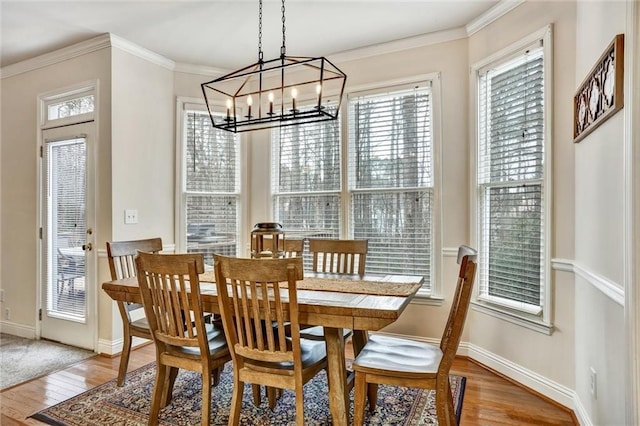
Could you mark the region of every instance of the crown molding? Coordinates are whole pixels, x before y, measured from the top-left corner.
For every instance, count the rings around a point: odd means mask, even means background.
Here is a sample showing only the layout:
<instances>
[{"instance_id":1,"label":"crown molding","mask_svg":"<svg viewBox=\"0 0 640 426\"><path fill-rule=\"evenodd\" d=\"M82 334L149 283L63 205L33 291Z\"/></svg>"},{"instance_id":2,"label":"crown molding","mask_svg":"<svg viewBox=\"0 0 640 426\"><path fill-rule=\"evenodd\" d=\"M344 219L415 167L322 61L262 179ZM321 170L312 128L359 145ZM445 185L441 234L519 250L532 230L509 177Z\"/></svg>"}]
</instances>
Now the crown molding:
<instances>
[{"instance_id":1,"label":"crown molding","mask_svg":"<svg viewBox=\"0 0 640 426\"><path fill-rule=\"evenodd\" d=\"M102 49L110 47L115 47L140 58L173 71L213 77L219 77L230 72L220 68L175 62L165 57L110 33L106 33L85 41L7 66L0 69L0 79L6 78L64 61ZM336 53L329 55L334 62L345 62L427 46L466 38L485 27L526 1L524 0L502 0L498 4L464 27L400 39Z\"/></svg>"},{"instance_id":2,"label":"crown molding","mask_svg":"<svg viewBox=\"0 0 640 426\"><path fill-rule=\"evenodd\" d=\"M495 21L507 13L525 2L525 0L502 0L497 4L486 12L465 26L467 36L471 36Z\"/></svg>"},{"instance_id":3,"label":"crown molding","mask_svg":"<svg viewBox=\"0 0 640 426\"><path fill-rule=\"evenodd\" d=\"M460 39L468 37L464 28L455 29L437 32L411 37L404 38L388 42L381 43L368 46L327 55L331 60L339 63L367 58L369 57L397 52Z\"/></svg>"},{"instance_id":4,"label":"crown molding","mask_svg":"<svg viewBox=\"0 0 640 426\"><path fill-rule=\"evenodd\" d=\"M31 71L58 63L96 51L110 47L111 43L110 34L107 33L73 45L69 46L47 53L13 64L0 68L0 78L6 78Z\"/></svg>"},{"instance_id":5,"label":"crown molding","mask_svg":"<svg viewBox=\"0 0 640 426\"><path fill-rule=\"evenodd\" d=\"M111 46L117 48L142 59L172 71L176 68L176 64L174 61L122 38L113 34L109 34Z\"/></svg>"},{"instance_id":6,"label":"crown molding","mask_svg":"<svg viewBox=\"0 0 640 426\"><path fill-rule=\"evenodd\" d=\"M229 70L220 68L201 65L192 64L184 63L176 63L174 70L176 72L199 75L206 76L213 78L217 78L223 76L233 71Z\"/></svg>"},{"instance_id":7,"label":"crown molding","mask_svg":"<svg viewBox=\"0 0 640 426\"><path fill-rule=\"evenodd\" d=\"M112 47L117 48L140 58L173 71L176 66L175 62L164 57L158 54L110 33L106 33L79 43L47 53L4 67L0 69L0 78L6 78L38 69L58 63L99 50Z\"/></svg>"}]
</instances>

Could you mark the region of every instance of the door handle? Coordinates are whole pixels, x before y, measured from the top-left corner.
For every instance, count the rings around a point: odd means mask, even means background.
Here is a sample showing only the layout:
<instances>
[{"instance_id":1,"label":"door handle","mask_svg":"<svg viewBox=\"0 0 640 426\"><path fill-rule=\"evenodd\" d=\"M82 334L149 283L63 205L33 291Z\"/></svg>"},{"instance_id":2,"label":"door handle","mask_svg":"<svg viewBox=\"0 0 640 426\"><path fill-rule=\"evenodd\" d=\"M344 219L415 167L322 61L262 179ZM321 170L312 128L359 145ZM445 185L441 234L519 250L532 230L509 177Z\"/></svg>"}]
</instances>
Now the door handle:
<instances>
[{"instance_id":1,"label":"door handle","mask_svg":"<svg viewBox=\"0 0 640 426\"><path fill-rule=\"evenodd\" d=\"M82 246L82 250L85 251L91 251L92 249L92 244L90 243L86 243L88 244L83 244Z\"/></svg>"}]
</instances>

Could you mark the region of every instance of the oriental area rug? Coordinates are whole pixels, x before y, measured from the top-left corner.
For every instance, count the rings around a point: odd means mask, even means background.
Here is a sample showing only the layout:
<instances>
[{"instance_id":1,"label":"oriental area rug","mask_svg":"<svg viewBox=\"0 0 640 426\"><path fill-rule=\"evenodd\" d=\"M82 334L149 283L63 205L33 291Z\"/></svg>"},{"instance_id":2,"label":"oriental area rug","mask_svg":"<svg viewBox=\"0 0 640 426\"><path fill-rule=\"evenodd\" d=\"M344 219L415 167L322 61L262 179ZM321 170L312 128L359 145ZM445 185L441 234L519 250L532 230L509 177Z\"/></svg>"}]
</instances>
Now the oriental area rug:
<instances>
[{"instance_id":1,"label":"oriental area rug","mask_svg":"<svg viewBox=\"0 0 640 426\"><path fill-rule=\"evenodd\" d=\"M35 419L51 425L66 426L123 425L134 426L147 424L155 374L155 362L128 373L125 386L117 388L115 379L31 416ZM372 414L366 410L365 424L386 425L436 425L435 392L408 388L380 385L378 393L378 406ZM172 403L160 411L160 425L200 425L201 379L198 373L181 370L174 386ZM261 405L256 407L253 403L251 387L246 384L240 421L240 425L262 426L295 424L295 392L285 390L273 410L269 409L264 391ZM327 379L326 373L322 371L304 387L305 425L331 425L331 418L329 409ZM218 386L212 387L211 425L227 425L233 384L231 363L227 363ZM459 419L465 387L465 377L450 376L456 413ZM351 410L353 410L353 390L351 396Z\"/></svg>"}]
</instances>

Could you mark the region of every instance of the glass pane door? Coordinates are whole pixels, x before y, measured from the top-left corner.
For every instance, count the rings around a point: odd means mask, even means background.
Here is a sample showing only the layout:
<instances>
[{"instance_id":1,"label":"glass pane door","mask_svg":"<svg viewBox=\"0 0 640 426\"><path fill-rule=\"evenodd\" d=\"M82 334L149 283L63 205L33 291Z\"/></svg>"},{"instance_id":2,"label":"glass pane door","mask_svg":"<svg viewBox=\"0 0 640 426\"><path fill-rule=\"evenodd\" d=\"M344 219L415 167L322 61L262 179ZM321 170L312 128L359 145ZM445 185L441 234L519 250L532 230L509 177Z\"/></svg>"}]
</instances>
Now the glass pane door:
<instances>
[{"instance_id":1,"label":"glass pane door","mask_svg":"<svg viewBox=\"0 0 640 426\"><path fill-rule=\"evenodd\" d=\"M79 321L86 321L85 252L82 247L85 243L86 229L87 229L85 216L86 206L86 144L84 136L71 139L46 143L47 185L48 243L50 263L48 268L47 311L48 315L56 315Z\"/></svg>"},{"instance_id":2,"label":"glass pane door","mask_svg":"<svg viewBox=\"0 0 640 426\"><path fill-rule=\"evenodd\" d=\"M42 272L41 337L93 350L96 343L96 308L95 257L92 252L93 194L91 190L93 179L90 164L93 123L86 123L77 125L45 130L43 134L42 178Z\"/></svg>"}]
</instances>

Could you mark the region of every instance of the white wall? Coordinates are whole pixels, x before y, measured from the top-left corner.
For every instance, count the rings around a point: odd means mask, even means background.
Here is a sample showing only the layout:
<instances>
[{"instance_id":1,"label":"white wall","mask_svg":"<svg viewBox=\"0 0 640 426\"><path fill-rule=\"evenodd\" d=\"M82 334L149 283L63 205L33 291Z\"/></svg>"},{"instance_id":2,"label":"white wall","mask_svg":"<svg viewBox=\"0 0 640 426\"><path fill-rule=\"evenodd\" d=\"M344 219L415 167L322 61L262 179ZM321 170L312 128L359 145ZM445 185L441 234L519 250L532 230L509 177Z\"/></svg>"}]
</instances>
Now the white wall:
<instances>
[{"instance_id":1,"label":"white wall","mask_svg":"<svg viewBox=\"0 0 640 426\"><path fill-rule=\"evenodd\" d=\"M109 156L110 146L111 74L109 49L102 49L72 59L2 79L2 163L0 169L2 185L0 192L2 208L2 254L0 270L5 295L1 307L11 309L12 317L10 321L3 321L3 330L11 329L33 338L36 328L38 240L38 158L37 144L38 138L37 101L38 95L85 81L97 79L99 83L98 150L97 193L97 238L104 232L110 232L110 227L102 218L102 212L109 206L110 192L102 189L110 172L100 165L101 159Z\"/></svg>"},{"instance_id":2,"label":"white wall","mask_svg":"<svg viewBox=\"0 0 640 426\"><path fill-rule=\"evenodd\" d=\"M575 146L575 230L575 262L582 268L620 287L624 287L624 247L625 233L630 231L624 229L625 136L624 131L624 114L621 110ZM594 424L625 425L625 404L626 348L624 310L622 305L614 302L579 274L576 278L575 312L576 324L575 389L584 410ZM626 4L622 1L578 2L576 23L575 88L581 83L616 34L625 32L626 16ZM589 372L592 367L597 371L597 394L595 398L591 393Z\"/></svg>"},{"instance_id":3,"label":"white wall","mask_svg":"<svg viewBox=\"0 0 640 426\"><path fill-rule=\"evenodd\" d=\"M110 204L105 214L112 232L103 234L101 238L96 240L99 249L104 253L106 241L129 240L156 237L161 237L165 247L174 243L174 189L175 150L173 78L173 70L132 54L115 46L111 51L112 88L111 157L103 159L103 164L110 168ZM108 353L117 353L121 350L122 327L120 317L114 303L104 292L99 291L100 322L99 327L100 351ZM101 283L110 278L107 258L100 257L98 280ZM135 209L138 213L138 224L124 224L124 209Z\"/></svg>"},{"instance_id":4,"label":"white wall","mask_svg":"<svg viewBox=\"0 0 640 426\"><path fill-rule=\"evenodd\" d=\"M551 189L553 196L551 250L552 258L573 259L574 251L573 243L574 237L573 173L574 169L572 133L572 99L575 83L574 61L575 49L575 2L526 2L498 20L469 38L469 63L473 64L541 29L549 24L553 25L553 93L552 129L553 183ZM543 393L555 397L562 397L561 403L571 405L571 390L574 385L574 291L573 274L556 270L551 273L553 298L551 309L554 332L549 336L491 316L472 309L466 322L471 343L479 348L516 365L522 372L526 384ZM497 362L493 367L508 374L513 374L503 362ZM547 383L538 383L539 376Z\"/></svg>"},{"instance_id":5,"label":"white wall","mask_svg":"<svg viewBox=\"0 0 640 426\"><path fill-rule=\"evenodd\" d=\"M174 225L175 140L174 121L173 71L140 58L115 47L112 52L112 72L113 78L112 101L112 202L111 209L113 225L112 240L147 238L157 236L161 237L165 245L174 243L173 229ZM137 209L138 215L138 224L124 224L124 209Z\"/></svg>"}]
</instances>

